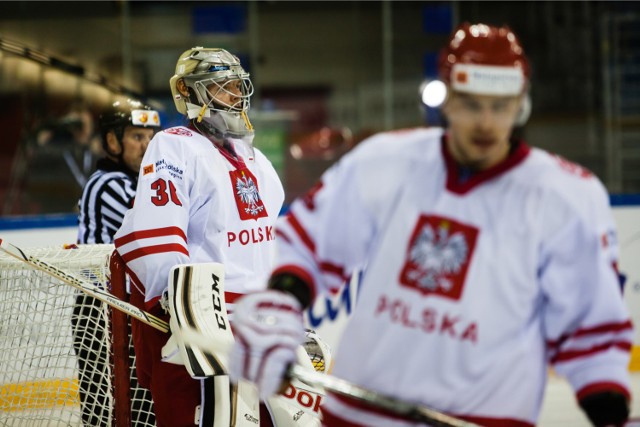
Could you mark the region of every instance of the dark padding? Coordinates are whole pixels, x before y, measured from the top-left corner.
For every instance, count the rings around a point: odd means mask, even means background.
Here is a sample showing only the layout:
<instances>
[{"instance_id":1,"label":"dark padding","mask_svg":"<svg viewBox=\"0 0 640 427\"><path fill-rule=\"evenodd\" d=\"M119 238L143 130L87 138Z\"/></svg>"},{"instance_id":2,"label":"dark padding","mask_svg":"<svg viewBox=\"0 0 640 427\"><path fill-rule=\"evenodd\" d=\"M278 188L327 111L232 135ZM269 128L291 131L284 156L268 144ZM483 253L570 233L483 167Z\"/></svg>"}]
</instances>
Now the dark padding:
<instances>
[{"instance_id":1,"label":"dark padding","mask_svg":"<svg viewBox=\"0 0 640 427\"><path fill-rule=\"evenodd\" d=\"M279 274L271 277L269 284L270 289L282 291L292 295L299 301L303 309L307 308L311 303L312 295L310 285L296 275L286 273L288 274Z\"/></svg>"}]
</instances>

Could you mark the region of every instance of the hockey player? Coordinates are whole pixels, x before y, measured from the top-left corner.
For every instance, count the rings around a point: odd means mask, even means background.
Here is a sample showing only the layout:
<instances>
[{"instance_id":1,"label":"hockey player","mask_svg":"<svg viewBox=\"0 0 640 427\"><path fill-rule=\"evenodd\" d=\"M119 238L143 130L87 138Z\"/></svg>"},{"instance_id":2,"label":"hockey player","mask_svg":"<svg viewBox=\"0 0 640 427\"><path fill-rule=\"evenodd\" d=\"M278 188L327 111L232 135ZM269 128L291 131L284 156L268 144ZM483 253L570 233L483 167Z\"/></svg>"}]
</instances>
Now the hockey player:
<instances>
[{"instance_id":1,"label":"hockey player","mask_svg":"<svg viewBox=\"0 0 640 427\"><path fill-rule=\"evenodd\" d=\"M115 234L122 222L125 213L133 204L138 173L143 155L154 134L161 127L159 113L138 101L128 99L116 102L98 119L105 157L97 161L97 169L90 177L84 187L79 207L78 243L85 244L112 243ZM105 396L109 394L110 381L101 373L108 372L109 354L100 333L105 330L105 321L101 302L83 293L78 293L72 319L75 351L78 356L79 376L79 390L82 406L82 417L85 425L94 427L110 425L110 403L102 401L99 396ZM131 414L132 425L153 425L154 419L151 397L145 389L135 387L133 391ZM135 376L131 384L137 386Z\"/></svg>"},{"instance_id":2,"label":"hockey player","mask_svg":"<svg viewBox=\"0 0 640 427\"><path fill-rule=\"evenodd\" d=\"M174 301L166 299L170 269L179 264L219 262L225 267L226 308L232 313L235 298L245 293L263 289L272 266L275 234L274 224L284 201L283 187L275 170L265 156L252 145L254 130L247 115L253 90L251 80L236 56L222 49L195 47L184 52L179 58L170 85L177 110L188 118L188 125L170 128L158 133L151 142L143 159L134 207L126 215L122 226L116 235L115 246L125 262L132 281L132 303L166 320ZM229 393L235 393L226 376L192 378L185 366L164 361L161 354L170 336L134 320L133 329L140 383L152 390L158 426L167 427L229 425L229 409L234 402ZM172 329L171 334L177 337L181 331Z\"/></svg>"},{"instance_id":3,"label":"hockey player","mask_svg":"<svg viewBox=\"0 0 640 427\"><path fill-rule=\"evenodd\" d=\"M319 184L303 198L294 202L287 216L278 222L278 259L266 291L245 296L236 304L235 343L231 356L231 376L256 382L264 398L280 389L284 368L294 360L293 348L301 340L303 327L300 312L319 294L339 287L354 270L364 267L359 297L335 355L333 374L370 389L429 406L483 426L533 427L539 416L549 364L570 383L582 408L594 426L622 426L628 416L630 395L628 366L633 330L621 296L616 270L617 248L614 223L605 188L598 179L584 168L511 137L514 129L520 123L530 80L530 64L515 34L507 27L463 24L455 30L439 57L439 72L449 91L442 110L448 124L446 129L435 128L382 133L362 143L324 174ZM333 427L413 426L395 415L337 395L329 395L323 407L324 422Z\"/></svg>"}]
</instances>

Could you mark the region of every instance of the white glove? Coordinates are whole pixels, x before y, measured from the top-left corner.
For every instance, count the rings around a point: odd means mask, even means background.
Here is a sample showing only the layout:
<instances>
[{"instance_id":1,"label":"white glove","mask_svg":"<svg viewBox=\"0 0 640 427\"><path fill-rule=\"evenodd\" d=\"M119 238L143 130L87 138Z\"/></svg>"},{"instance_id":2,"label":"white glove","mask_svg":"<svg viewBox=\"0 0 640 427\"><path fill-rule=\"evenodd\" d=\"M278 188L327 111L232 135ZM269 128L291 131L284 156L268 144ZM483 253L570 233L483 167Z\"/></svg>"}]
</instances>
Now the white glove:
<instances>
[{"instance_id":1,"label":"white glove","mask_svg":"<svg viewBox=\"0 0 640 427\"><path fill-rule=\"evenodd\" d=\"M265 400L280 390L287 366L297 361L296 349L303 342L305 337L301 307L299 302L291 295L278 291L269 290L246 295L237 302L234 310L232 323L235 340L230 356L229 376L234 383L243 378L256 384L259 391L260 399Z\"/></svg>"}]
</instances>

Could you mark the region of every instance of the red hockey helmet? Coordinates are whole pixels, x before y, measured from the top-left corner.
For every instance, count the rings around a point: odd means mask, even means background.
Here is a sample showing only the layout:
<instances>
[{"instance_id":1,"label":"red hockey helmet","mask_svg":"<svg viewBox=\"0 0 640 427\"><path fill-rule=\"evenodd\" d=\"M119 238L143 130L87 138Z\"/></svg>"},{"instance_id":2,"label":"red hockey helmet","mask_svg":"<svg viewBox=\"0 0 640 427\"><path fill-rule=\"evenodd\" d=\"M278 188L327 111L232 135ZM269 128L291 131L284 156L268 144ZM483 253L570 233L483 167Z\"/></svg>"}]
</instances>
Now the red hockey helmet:
<instances>
[{"instance_id":1,"label":"red hockey helmet","mask_svg":"<svg viewBox=\"0 0 640 427\"><path fill-rule=\"evenodd\" d=\"M455 30L446 46L441 50L438 63L440 79L449 85L453 90L478 94L504 96L517 95L523 93L527 88L530 75L529 62L517 37L507 26L497 27L481 24L474 24L464 23Z\"/></svg>"}]
</instances>

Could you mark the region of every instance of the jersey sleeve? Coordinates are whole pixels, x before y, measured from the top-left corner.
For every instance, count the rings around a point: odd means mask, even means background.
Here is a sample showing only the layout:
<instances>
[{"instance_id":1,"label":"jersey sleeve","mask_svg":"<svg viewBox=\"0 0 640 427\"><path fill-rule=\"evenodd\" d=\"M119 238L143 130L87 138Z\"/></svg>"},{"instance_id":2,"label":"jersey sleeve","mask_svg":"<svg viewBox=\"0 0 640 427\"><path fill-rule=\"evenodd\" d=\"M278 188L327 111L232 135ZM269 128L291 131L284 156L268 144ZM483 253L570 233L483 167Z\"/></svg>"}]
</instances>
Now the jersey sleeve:
<instances>
[{"instance_id":1,"label":"jersey sleeve","mask_svg":"<svg viewBox=\"0 0 640 427\"><path fill-rule=\"evenodd\" d=\"M189 171L190 156L178 136L160 132L154 138L149 145L142 162L133 208L126 213L122 226L115 237L115 247L125 262L134 284L143 287L147 306L151 307L167 288L168 272L175 264L189 263L189 254L187 242L187 231L189 215L191 181Z\"/></svg>"},{"instance_id":2,"label":"jersey sleeve","mask_svg":"<svg viewBox=\"0 0 640 427\"><path fill-rule=\"evenodd\" d=\"M549 200L546 218L558 227L549 227L555 231L542 246L543 265L540 274L545 300L543 304L543 324L549 360L557 372L568 379L579 399L591 393L606 390L616 390L628 396L630 388L628 370L629 356L633 338L633 328L623 300L616 265L618 251L615 239L615 226L606 193L599 185L591 185L588 192L580 191L580 211L576 213L576 206L557 200Z\"/></svg>"},{"instance_id":3,"label":"jersey sleeve","mask_svg":"<svg viewBox=\"0 0 640 427\"><path fill-rule=\"evenodd\" d=\"M324 173L318 183L309 190L307 194L293 202L287 214L279 218L276 229L277 237L277 255L276 266L273 274L290 273L298 276L310 285L313 297L320 293L335 293L355 271L362 269L367 258L367 252L376 233L376 221L372 211L372 204L362 183L367 179L362 167L362 152L357 149L344 157Z\"/></svg>"}]
</instances>

